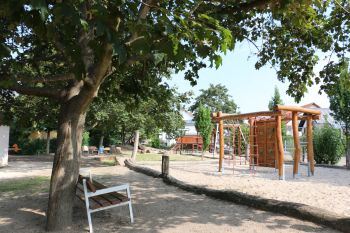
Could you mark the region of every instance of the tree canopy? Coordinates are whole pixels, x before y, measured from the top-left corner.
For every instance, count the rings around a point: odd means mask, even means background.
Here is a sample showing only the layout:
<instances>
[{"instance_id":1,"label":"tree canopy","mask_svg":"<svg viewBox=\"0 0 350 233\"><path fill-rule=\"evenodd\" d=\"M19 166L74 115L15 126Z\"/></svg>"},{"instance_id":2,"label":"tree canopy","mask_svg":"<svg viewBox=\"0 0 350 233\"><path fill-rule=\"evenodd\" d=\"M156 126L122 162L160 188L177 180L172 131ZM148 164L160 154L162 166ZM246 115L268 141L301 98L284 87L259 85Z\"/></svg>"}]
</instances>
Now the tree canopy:
<instances>
[{"instance_id":1,"label":"tree canopy","mask_svg":"<svg viewBox=\"0 0 350 233\"><path fill-rule=\"evenodd\" d=\"M345 0L287 0L207 1L172 0L162 1L151 0L139 1L103 1L7 0L0 2L0 88L22 94L49 97L59 102L60 106L58 133L58 147L55 155L50 188L47 229L56 230L63 228L71 222L72 206L75 184L78 177L82 135L86 113L93 99L100 91L103 83L127 75L129 82L125 82L125 90L146 93L149 79L143 77L151 70L158 70L159 79L167 70L184 71L184 78L195 84L200 70L205 67L219 67L222 63L222 55L234 48L236 42L247 40L254 44L258 50L257 69L269 63L276 68L279 81L289 80L290 84L287 92L299 101L308 87L323 78L327 86L332 80L327 79L329 72L335 72L340 63L330 62L325 68L326 75L315 78L313 68L318 60L317 51L331 51L338 55L349 51L349 2ZM138 66L132 76L127 74L133 66Z\"/></svg>"},{"instance_id":2,"label":"tree canopy","mask_svg":"<svg viewBox=\"0 0 350 233\"><path fill-rule=\"evenodd\" d=\"M343 58L341 62L341 66L339 66L339 71L336 72L338 77L331 77L335 81L330 85L328 86L326 90L329 96L330 104L330 108L333 113L334 119L341 123L343 131L346 137L346 152L347 150L346 166L350 169L350 80L349 63L349 59Z\"/></svg>"},{"instance_id":3,"label":"tree canopy","mask_svg":"<svg viewBox=\"0 0 350 233\"><path fill-rule=\"evenodd\" d=\"M220 84L216 85L210 84L209 88L204 90L204 89L199 90L201 91L200 95L196 98L194 103L190 108L191 111L196 112L198 111L200 104L201 104L206 107L212 112L216 112L221 111L225 113L235 113L237 108L237 106L234 101L228 93L228 89L224 86Z\"/></svg>"}]
</instances>

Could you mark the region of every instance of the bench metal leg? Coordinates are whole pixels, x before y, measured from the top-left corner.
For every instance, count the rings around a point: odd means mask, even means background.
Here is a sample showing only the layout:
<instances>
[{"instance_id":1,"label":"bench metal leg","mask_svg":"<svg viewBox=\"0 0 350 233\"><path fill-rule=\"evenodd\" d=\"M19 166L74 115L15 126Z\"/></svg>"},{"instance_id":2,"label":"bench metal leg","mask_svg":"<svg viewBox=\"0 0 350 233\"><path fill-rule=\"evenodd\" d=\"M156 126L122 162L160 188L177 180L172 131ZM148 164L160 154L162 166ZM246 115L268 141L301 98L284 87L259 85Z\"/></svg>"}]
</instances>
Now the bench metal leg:
<instances>
[{"instance_id":1,"label":"bench metal leg","mask_svg":"<svg viewBox=\"0 0 350 233\"><path fill-rule=\"evenodd\" d=\"M87 210L87 214L89 226L89 229L90 233L93 233L92 222L91 218L91 214L89 210Z\"/></svg>"},{"instance_id":2,"label":"bench metal leg","mask_svg":"<svg viewBox=\"0 0 350 233\"><path fill-rule=\"evenodd\" d=\"M133 213L131 201L131 195L129 185L128 185L126 189L128 198L129 198L129 206L130 218L132 224L134 221L133 217Z\"/></svg>"},{"instance_id":3,"label":"bench metal leg","mask_svg":"<svg viewBox=\"0 0 350 233\"><path fill-rule=\"evenodd\" d=\"M133 213L131 201L129 201L129 206L130 218L132 224L134 221L133 217Z\"/></svg>"}]
</instances>

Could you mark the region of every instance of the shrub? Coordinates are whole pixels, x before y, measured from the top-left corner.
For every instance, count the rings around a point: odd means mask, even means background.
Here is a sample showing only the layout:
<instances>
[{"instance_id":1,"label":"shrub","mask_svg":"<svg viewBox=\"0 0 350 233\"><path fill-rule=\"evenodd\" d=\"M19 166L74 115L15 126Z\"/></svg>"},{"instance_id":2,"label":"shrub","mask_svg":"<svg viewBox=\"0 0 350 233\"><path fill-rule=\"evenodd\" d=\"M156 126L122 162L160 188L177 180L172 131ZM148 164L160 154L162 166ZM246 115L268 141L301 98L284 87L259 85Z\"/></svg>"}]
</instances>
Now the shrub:
<instances>
[{"instance_id":1,"label":"shrub","mask_svg":"<svg viewBox=\"0 0 350 233\"><path fill-rule=\"evenodd\" d=\"M336 129L332 127L327 123L324 127L320 128L316 128L314 131L314 157L317 163L324 164L336 164L340 159L343 155L345 150L342 137L340 130Z\"/></svg>"},{"instance_id":2,"label":"shrub","mask_svg":"<svg viewBox=\"0 0 350 233\"><path fill-rule=\"evenodd\" d=\"M42 139L37 139L33 140L25 140L27 141L23 143L21 147L21 153L25 155L29 155L44 154L46 153L46 140Z\"/></svg>"},{"instance_id":3,"label":"shrub","mask_svg":"<svg viewBox=\"0 0 350 233\"><path fill-rule=\"evenodd\" d=\"M84 146L89 146L90 136L89 132L88 131L84 131L83 133L82 144Z\"/></svg>"}]
</instances>

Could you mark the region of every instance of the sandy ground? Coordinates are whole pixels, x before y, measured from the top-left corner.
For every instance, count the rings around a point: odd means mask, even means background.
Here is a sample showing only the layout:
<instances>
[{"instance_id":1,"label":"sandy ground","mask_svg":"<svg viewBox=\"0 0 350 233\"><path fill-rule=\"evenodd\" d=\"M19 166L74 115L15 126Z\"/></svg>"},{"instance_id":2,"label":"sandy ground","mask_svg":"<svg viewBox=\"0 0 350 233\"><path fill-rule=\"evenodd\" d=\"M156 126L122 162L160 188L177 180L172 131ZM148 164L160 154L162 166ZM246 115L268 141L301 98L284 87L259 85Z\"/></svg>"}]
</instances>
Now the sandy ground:
<instances>
[{"instance_id":1,"label":"sandy ground","mask_svg":"<svg viewBox=\"0 0 350 233\"><path fill-rule=\"evenodd\" d=\"M213 160L179 162L175 161L170 161L170 175L178 179L191 184L204 186L216 189L229 189L263 197L286 201L301 203L326 209L335 213L343 215L350 216L350 171L341 169L315 167L315 176L307 177L307 166L301 166L297 177L293 180L292 171L292 165L285 165L285 181L279 181L277 171L272 168L268 168L258 167L255 173L249 170L248 165L239 165L238 161L233 170L233 164L232 160L225 160L223 167L224 171L222 174L218 173L218 160ZM141 164L159 171L162 164L153 162L143 162Z\"/></svg>"},{"instance_id":2,"label":"sandy ground","mask_svg":"<svg viewBox=\"0 0 350 233\"><path fill-rule=\"evenodd\" d=\"M117 208L93 214L93 223L95 232L163 232L167 233L178 232L286 232L337 232L330 229L284 216L216 200L203 196L185 192L174 187L165 185L161 180L152 178L129 170L122 166L104 167L94 162L90 162L83 165L90 167L96 179L108 184L130 183L132 193L135 223L130 225L127 208ZM17 232L25 233L44 232L45 218L45 212L47 204L47 191L38 191L29 193L16 193L10 192L0 193L0 232L8 233ZM37 176L50 176L50 162L29 161L10 161L10 167L0 169L0 182L6 180L12 180ZM84 207L80 201L76 200L74 211L74 224L71 229L63 232L87 232L88 227Z\"/></svg>"}]
</instances>

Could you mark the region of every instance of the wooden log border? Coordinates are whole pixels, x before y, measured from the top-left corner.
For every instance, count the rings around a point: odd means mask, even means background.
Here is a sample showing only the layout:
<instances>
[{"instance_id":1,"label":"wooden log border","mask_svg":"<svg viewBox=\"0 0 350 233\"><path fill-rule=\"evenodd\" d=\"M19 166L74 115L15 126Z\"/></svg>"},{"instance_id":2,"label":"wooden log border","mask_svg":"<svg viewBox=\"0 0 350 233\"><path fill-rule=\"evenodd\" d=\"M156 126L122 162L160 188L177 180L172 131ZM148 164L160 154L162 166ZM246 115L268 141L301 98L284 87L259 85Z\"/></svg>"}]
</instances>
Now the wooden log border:
<instances>
[{"instance_id":1,"label":"wooden log border","mask_svg":"<svg viewBox=\"0 0 350 233\"><path fill-rule=\"evenodd\" d=\"M267 211L281 214L299 219L308 221L344 232L350 232L350 218L348 217L336 214L327 210L311 206L304 204L277 200L259 197L232 190L218 190L209 188L202 186L192 185L181 181L171 176L162 177L163 182L169 185L172 185L186 191L201 195L205 195L212 198L231 202L236 204L243 205ZM128 168L137 172L157 178L161 178L161 172L148 168L134 164L131 160L125 160L124 163Z\"/></svg>"}]
</instances>

